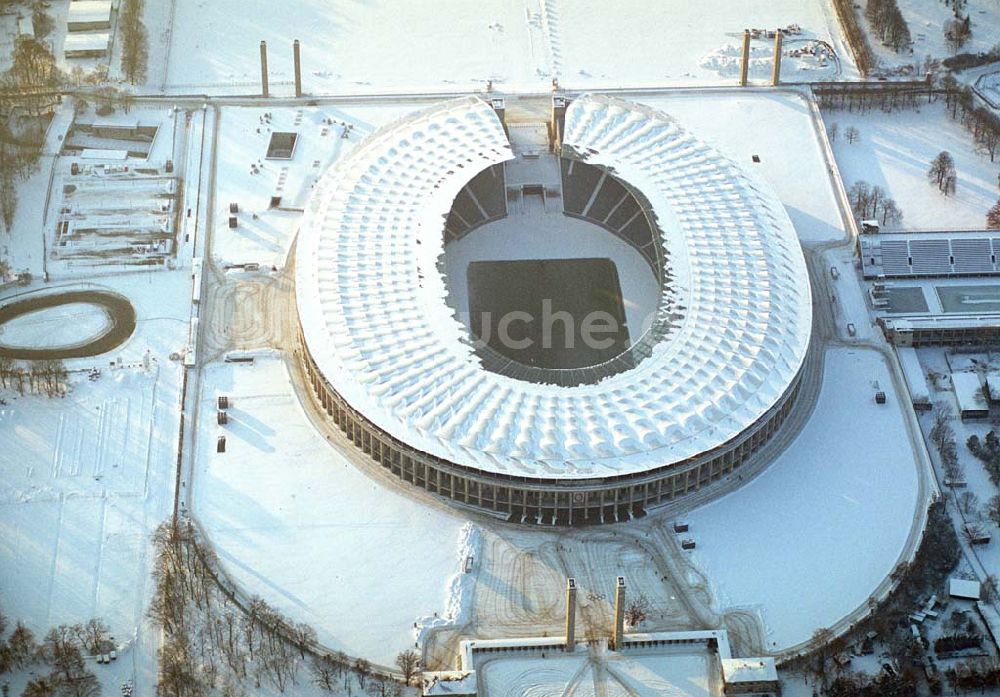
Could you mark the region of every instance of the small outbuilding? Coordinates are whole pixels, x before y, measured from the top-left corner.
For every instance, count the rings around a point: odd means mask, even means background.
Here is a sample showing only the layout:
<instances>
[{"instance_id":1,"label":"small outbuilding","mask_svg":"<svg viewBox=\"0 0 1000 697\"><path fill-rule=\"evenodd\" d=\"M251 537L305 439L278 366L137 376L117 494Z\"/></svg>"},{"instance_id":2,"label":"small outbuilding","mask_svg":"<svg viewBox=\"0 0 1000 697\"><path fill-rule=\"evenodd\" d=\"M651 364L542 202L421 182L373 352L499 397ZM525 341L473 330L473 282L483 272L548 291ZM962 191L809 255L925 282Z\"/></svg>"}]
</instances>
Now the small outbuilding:
<instances>
[{"instance_id":1,"label":"small outbuilding","mask_svg":"<svg viewBox=\"0 0 1000 697\"><path fill-rule=\"evenodd\" d=\"M76 0L69 3L69 9L67 21L67 28L69 32L78 32L104 30L110 30L111 26L112 6L112 0Z\"/></svg>"},{"instance_id":2,"label":"small outbuilding","mask_svg":"<svg viewBox=\"0 0 1000 697\"><path fill-rule=\"evenodd\" d=\"M960 417L964 420L969 419L986 418L989 414L989 407L979 374L971 371L953 372L951 376L960 412Z\"/></svg>"},{"instance_id":3,"label":"small outbuilding","mask_svg":"<svg viewBox=\"0 0 1000 697\"><path fill-rule=\"evenodd\" d=\"M949 579L949 596L953 598L972 600L976 601L980 600L981 590L981 585L979 581L955 578Z\"/></svg>"},{"instance_id":4,"label":"small outbuilding","mask_svg":"<svg viewBox=\"0 0 1000 697\"><path fill-rule=\"evenodd\" d=\"M64 55L66 59L79 58L102 58L107 55L110 38L109 33L90 33L86 34L67 34L63 46Z\"/></svg>"},{"instance_id":5,"label":"small outbuilding","mask_svg":"<svg viewBox=\"0 0 1000 697\"><path fill-rule=\"evenodd\" d=\"M770 657L756 657L754 658L723 658L721 662L725 695L767 694L780 694L780 686L774 658Z\"/></svg>"}]
</instances>

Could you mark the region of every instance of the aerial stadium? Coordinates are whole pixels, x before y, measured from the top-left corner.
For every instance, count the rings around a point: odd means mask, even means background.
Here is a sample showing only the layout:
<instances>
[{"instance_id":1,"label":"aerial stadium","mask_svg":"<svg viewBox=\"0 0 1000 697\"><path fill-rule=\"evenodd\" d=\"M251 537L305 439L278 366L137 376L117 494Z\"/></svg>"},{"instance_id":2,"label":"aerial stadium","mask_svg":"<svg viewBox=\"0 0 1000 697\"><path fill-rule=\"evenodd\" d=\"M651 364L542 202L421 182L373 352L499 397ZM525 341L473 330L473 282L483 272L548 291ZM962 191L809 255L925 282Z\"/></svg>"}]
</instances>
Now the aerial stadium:
<instances>
[{"instance_id":1,"label":"aerial stadium","mask_svg":"<svg viewBox=\"0 0 1000 697\"><path fill-rule=\"evenodd\" d=\"M332 167L316 184L296 246L296 289L301 359L318 404L359 450L406 482L463 505L522 523L577 525L623 521L703 488L735 471L768 441L793 407L810 342L811 298L803 255L788 214L767 187L660 111L621 99L585 94L573 100L556 97L545 127L519 120L501 101L468 97L436 105L380 129ZM598 313L604 338L596 342L581 333ZM548 309L559 315L558 326L539 317ZM545 341L553 325L566 341ZM514 316L520 333L511 341L509 333Z\"/></svg>"}]
</instances>

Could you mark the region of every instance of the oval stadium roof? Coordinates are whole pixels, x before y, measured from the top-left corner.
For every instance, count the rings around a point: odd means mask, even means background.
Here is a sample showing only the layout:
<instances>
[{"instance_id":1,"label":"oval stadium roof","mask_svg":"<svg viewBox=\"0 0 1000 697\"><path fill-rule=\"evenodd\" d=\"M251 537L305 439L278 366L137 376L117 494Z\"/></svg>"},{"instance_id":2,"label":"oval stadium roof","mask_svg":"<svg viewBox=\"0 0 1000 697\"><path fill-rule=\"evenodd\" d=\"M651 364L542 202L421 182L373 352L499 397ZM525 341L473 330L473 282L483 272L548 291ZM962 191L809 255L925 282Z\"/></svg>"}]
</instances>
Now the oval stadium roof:
<instances>
[{"instance_id":1,"label":"oval stadium roof","mask_svg":"<svg viewBox=\"0 0 1000 697\"><path fill-rule=\"evenodd\" d=\"M443 222L459 190L481 170L514 157L500 121L489 105L474 96L439 104L384 127L335 164L317 184L301 228L296 252L297 300L303 334L318 367L340 395L381 429L419 450L459 464L501 474L549 479L582 479L635 473L681 461L722 445L746 429L783 397L804 361L810 337L811 300L804 258L793 226L777 197L660 111L614 98L586 94L572 102L566 114L564 144L589 162L610 168L647 197L657 218L669 255L671 290L685 308L678 324L638 366L594 384L569 387L525 382L486 371L475 356L465 328L446 303L446 287L438 263L443 251Z\"/></svg>"}]
</instances>

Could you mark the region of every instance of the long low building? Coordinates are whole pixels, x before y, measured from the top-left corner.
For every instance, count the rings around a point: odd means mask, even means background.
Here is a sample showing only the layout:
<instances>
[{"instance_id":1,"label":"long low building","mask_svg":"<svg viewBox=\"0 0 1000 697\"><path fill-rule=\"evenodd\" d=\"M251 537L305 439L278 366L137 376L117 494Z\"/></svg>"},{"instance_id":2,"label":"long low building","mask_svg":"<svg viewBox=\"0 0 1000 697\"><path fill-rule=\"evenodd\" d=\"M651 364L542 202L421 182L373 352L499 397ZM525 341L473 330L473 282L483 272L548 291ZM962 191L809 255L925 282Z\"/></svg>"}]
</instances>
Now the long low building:
<instances>
[{"instance_id":1,"label":"long low building","mask_svg":"<svg viewBox=\"0 0 1000 697\"><path fill-rule=\"evenodd\" d=\"M110 39L109 33L70 33L65 37L63 48L64 54L67 59L74 58L101 58L107 56Z\"/></svg>"},{"instance_id":2,"label":"long low building","mask_svg":"<svg viewBox=\"0 0 1000 697\"><path fill-rule=\"evenodd\" d=\"M502 121L489 104L472 97L436 105L380 130L340 160L318 181L301 228L296 252L297 298L303 363L320 405L363 452L405 481L452 500L522 522L573 524L618 521L698 490L736 470L774 434L793 406L811 337L811 292L800 244L785 209L770 190L658 110L605 96L582 96L566 109L559 155L613 175L584 190L591 199L604 195L615 206L600 214L600 225L639 251L650 264L661 290L653 323L620 357L567 376L559 371L489 363L446 301L446 282L439 264L447 240L484 220L506 215L502 205L487 205L489 176L469 196L462 193L472 180L514 158ZM577 191L562 195L568 216ZM580 205L578 214L594 218L593 205ZM579 178L592 182L592 171L580 168Z\"/></svg>"},{"instance_id":3,"label":"long low building","mask_svg":"<svg viewBox=\"0 0 1000 697\"><path fill-rule=\"evenodd\" d=\"M69 32L80 32L106 30L111 29L111 22L113 5L111 0L75 0L70 3L67 21L67 28Z\"/></svg>"},{"instance_id":4,"label":"long low building","mask_svg":"<svg viewBox=\"0 0 1000 697\"><path fill-rule=\"evenodd\" d=\"M1000 274L1000 237L992 230L972 230L968 231L898 232L864 235L859 239L860 255L865 278L973 277Z\"/></svg>"},{"instance_id":5,"label":"long low building","mask_svg":"<svg viewBox=\"0 0 1000 697\"><path fill-rule=\"evenodd\" d=\"M1000 318L997 314L983 315L969 315L947 314L945 315L920 315L886 318L881 316L877 321L888 341L897 346L910 347L945 346L956 347L963 346L974 347L981 346L985 347L1000 345Z\"/></svg>"}]
</instances>

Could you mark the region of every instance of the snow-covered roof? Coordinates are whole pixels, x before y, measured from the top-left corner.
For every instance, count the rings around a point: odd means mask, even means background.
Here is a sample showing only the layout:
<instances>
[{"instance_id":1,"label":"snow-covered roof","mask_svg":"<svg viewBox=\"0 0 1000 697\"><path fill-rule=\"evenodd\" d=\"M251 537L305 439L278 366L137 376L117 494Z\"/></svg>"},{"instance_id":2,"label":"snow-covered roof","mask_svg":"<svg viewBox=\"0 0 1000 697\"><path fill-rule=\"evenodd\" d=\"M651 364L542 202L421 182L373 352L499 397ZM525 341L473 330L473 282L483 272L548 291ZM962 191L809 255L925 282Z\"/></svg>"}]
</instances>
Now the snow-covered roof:
<instances>
[{"instance_id":1,"label":"snow-covered roof","mask_svg":"<svg viewBox=\"0 0 1000 697\"><path fill-rule=\"evenodd\" d=\"M988 409L987 401L982 389L982 380L976 372L952 372L951 377L960 411L964 413L984 411Z\"/></svg>"},{"instance_id":2,"label":"snow-covered roof","mask_svg":"<svg viewBox=\"0 0 1000 697\"><path fill-rule=\"evenodd\" d=\"M608 166L647 197L657 217L670 263L671 291L685 307L682 319L637 366L596 383L569 387L525 382L485 370L473 352L467 331L446 302L446 284L437 264L443 252L443 222L459 190L478 173L513 156L500 121L489 105L474 96L439 104L381 129L333 166L317 184L302 225L297 250L297 301L303 332L318 367L341 396L383 430L418 449L453 462L501 474L546 478L583 478L633 473L683 460L728 442L781 399L802 366L810 338L811 306L808 279L798 239L784 208L772 193L661 112L619 99L587 95L574 100L566 114L564 143L592 163Z\"/></svg>"},{"instance_id":3,"label":"snow-covered roof","mask_svg":"<svg viewBox=\"0 0 1000 697\"><path fill-rule=\"evenodd\" d=\"M955 578L949 579L949 596L966 599L980 600L981 585L978 581Z\"/></svg>"},{"instance_id":4,"label":"snow-covered roof","mask_svg":"<svg viewBox=\"0 0 1000 697\"><path fill-rule=\"evenodd\" d=\"M778 679L775 661L773 657L761 657L759 658L727 658L721 660L723 676L725 683L730 684L765 682L776 682Z\"/></svg>"},{"instance_id":5,"label":"snow-covered roof","mask_svg":"<svg viewBox=\"0 0 1000 697\"><path fill-rule=\"evenodd\" d=\"M68 15L68 21L70 24L79 23L89 23L110 21L112 10L112 4L111 0L80 0L70 3Z\"/></svg>"},{"instance_id":6,"label":"snow-covered roof","mask_svg":"<svg viewBox=\"0 0 1000 697\"><path fill-rule=\"evenodd\" d=\"M86 33L84 34L67 34L63 46L64 52L69 53L76 51L94 51L107 50L111 36L107 33Z\"/></svg>"},{"instance_id":7,"label":"snow-covered roof","mask_svg":"<svg viewBox=\"0 0 1000 697\"><path fill-rule=\"evenodd\" d=\"M912 401L929 402L929 395L926 374L920 363L915 349L911 347L896 347L897 352Z\"/></svg>"}]
</instances>

